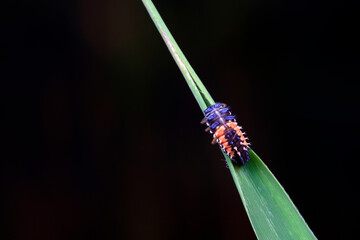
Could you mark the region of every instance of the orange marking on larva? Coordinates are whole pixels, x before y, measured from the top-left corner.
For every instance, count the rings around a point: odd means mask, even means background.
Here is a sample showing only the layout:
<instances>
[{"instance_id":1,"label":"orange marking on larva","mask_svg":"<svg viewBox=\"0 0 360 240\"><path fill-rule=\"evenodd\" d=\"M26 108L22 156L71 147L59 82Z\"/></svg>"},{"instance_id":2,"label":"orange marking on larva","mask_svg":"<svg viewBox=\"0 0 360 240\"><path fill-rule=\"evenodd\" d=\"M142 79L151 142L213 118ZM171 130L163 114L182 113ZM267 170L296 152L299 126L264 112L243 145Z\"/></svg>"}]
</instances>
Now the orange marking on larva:
<instances>
[{"instance_id":1,"label":"orange marking on larva","mask_svg":"<svg viewBox=\"0 0 360 240\"><path fill-rule=\"evenodd\" d=\"M222 136L218 138L220 143L223 144L227 142L228 141L225 137L225 135L222 135Z\"/></svg>"},{"instance_id":2,"label":"orange marking on larva","mask_svg":"<svg viewBox=\"0 0 360 240\"><path fill-rule=\"evenodd\" d=\"M226 126L222 126L220 127L215 131L214 136L214 137L218 138L223 135L224 135L225 127Z\"/></svg>"},{"instance_id":3,"label":"orange marking on larva","mask_svg":"<svg viewBox=\"0 0 360 240\"><path fill-rule=\"evenodd\" d=\"M230 146L228 146L225 148L228 153L232 153L233 151L232 152L232 147Z\"/></svg>"}]
</instances>

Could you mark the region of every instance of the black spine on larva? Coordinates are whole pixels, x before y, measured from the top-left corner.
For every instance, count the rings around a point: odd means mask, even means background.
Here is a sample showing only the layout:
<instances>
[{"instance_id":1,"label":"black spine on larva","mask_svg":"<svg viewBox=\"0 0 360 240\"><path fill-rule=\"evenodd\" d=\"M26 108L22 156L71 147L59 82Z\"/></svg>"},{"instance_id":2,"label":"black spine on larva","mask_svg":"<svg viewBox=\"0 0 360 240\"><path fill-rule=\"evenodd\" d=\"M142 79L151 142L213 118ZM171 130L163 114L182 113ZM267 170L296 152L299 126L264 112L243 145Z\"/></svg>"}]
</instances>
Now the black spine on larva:
<instances>
[{"instance_id":1,"label":"black spine on larva","mask_svg":"<svg viewBox=\"0 0 360 240\"><path fill-rule=\"evenodd\" d=\"M240 155L238 155L238 158L243 165L247 162L249 161L249 153L247 149L248 148L245 144L243 140L241 140L240 136L237 136L237 137L232 146L233 146L234 149L236 147L238 153L239 151ZM246 150L243 149L245 148Z\"/></svg>"}]
</instances>

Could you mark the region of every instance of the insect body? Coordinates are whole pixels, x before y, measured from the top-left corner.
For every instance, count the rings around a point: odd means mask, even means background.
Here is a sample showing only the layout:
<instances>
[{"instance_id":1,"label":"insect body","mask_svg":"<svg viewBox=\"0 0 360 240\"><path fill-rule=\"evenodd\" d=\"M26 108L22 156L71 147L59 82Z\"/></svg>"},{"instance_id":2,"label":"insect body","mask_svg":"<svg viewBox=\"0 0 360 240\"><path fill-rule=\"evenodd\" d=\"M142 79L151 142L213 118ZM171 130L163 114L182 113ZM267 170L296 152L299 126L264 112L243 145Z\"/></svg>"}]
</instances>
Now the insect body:
<instances>
[{"instance_id":1,"label":"insect body","mask_svg":"<svg viewBox=\"0 0 360 240\"><path fill-rule=\"evenodd\" d=\"M251 144L247 143L248 138L244 136L246 134L241 131L242 127L238 126L234 115L231 114L230 109L226 104L222 103L217 103L207 108L204 112L206 117L201 121L201 124L207 124L208 128L205 129L205 131L210 131L211 134L213 134L213 139L212 144L219 143L224 152L228 155L233 162L244 165L249 159L248 147Z\"/></svg>"}]
</instances>

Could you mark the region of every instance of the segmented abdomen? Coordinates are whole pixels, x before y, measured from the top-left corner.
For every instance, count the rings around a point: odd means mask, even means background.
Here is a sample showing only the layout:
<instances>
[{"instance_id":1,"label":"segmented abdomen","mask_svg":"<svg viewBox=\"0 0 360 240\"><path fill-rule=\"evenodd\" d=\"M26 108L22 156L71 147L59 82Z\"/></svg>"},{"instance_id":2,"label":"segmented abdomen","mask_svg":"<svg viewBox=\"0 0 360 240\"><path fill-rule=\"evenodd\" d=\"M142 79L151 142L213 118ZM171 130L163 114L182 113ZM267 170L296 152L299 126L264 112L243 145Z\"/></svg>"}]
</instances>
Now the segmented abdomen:
<instances>
[{"instance_id":1,"label":"segmented abdomen","mask_svg":"<svg viewBox=\"0 0 360 240\"><path fill-rule=\"evenodd\" d=\"M249 154L248 149L250 144L247 141L248 139L242 131L241 132L242 127L238 126L236 120L235 116L231 114L230 109L226 104L222 103L217 103L207 108L204 112L206 117L202 120L202 124L206 123L209 127L204 131L210 131L213 135L213 139L212 143L218 142L221 147L225 153L229 156L231 160L238 164L246 165L245 164L249 159Z\"/></svg>"}]
</instances>

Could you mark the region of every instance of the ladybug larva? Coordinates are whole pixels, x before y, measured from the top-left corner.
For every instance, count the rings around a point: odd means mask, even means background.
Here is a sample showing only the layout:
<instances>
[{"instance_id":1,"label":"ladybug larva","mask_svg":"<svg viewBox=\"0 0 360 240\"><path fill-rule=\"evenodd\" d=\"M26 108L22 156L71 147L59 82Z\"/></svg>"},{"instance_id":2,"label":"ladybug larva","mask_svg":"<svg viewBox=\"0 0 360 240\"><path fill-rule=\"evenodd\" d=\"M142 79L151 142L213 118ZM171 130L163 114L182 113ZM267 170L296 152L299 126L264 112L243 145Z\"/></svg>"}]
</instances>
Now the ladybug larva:
<instances>
[{"instance_id":1,"label":"ladybug larva","mask_svg":"<svg viewBox=\"0 0 360 240\"><path fill-rule=\"evenodd\" d=\"M207 124L208 128L204 130L213 134L213 139L212 144L218 143L223 150L229 157L234 163L245 165L245 163L249 161L249 153L248 149L250 144L246 141L249 139L245 136L245 132L242 132L242 127L238 126L236 121L236 117L230 113L230 108L226 104L222 103L215 103L214 105L210 106L204 111L205 117L201 122L201 124Z\"/></svg>"}]
</instances>

